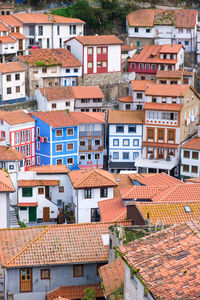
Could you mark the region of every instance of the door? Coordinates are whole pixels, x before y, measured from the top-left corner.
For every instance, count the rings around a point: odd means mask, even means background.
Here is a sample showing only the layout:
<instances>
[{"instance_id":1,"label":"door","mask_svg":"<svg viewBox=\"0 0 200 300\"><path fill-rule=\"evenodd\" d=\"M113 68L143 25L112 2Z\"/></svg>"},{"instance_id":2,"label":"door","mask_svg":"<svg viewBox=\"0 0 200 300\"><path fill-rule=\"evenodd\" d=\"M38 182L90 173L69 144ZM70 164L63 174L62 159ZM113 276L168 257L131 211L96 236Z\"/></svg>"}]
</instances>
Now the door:
<instances>
[{"instance_id":1,"label":"door","mask_svg":"<svg viewBox=\"0 0 200 300\"><path fill-rule=\"evenodd\" d=\"M92 149L92 140L90 139L88 139L88 150L91 151Z\"/></svg>"},{"instance_id":2,"label":"door","mask_svg":"<svg viewBox=\"0 0 200 300\"><path fill-rule=\"evenodd\" d=\"M22 51L23 49L23 40L20 39L19 42L19 50Z\"/></svg>"},{"instance_id":3,"label":"door","mask_svg":"<svg viewBox=\"0 0 200 300\"><path fill-rule=\"evenodd\" d=\"M48 199L50 199L49 186L45 186L45 197Z\"/></svg>"},{"instance_id":4,"label":"door","mask_svg":"<svg viewBox=\"0 0 200 300\"><path fill-rule=\"evenodd\" d=\"M50 220L50 211L49 207L43 207L43 222L49 222Z\"/></svg>"},{"instance_id":5,"label":"door","mask_svg":"<svg viewBox=\"0 0 200 300\"><path fill-rule=\"evenodd\" d=\"M29 207L29 222L36 222L36 207Z\"/></svg>"},{"instance_id":6,"label":"door","mask_svg":"<svg viewBox=\"0 0 200 300\"><path fill-rule=\"evenodd\" d=\"M26 268L28 269L20 269L20 292L32 292L32 269L30 268Z\"/></svg>"}]
</instances>

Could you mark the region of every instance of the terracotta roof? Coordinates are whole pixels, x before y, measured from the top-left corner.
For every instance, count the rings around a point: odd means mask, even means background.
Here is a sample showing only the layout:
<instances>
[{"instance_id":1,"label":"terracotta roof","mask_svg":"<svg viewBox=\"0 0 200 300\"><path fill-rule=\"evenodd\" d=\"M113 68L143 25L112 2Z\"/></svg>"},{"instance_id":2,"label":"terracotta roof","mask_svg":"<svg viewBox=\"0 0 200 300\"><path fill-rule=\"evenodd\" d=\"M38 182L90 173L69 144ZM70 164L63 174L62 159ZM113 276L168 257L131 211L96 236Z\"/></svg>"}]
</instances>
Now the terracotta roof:
<instances>
[{"instance_id":1,"label":"terracotta roof","mask_svg":"<svg viewBox=\"0 0 200 300\"><path fill-rule=\"evenodd\" d=\"M24 202L16 204L20 207L33 207L38 206L38 203L36 202Z\"/></svg>"},{"instance_id":2,"label":"terracotta roof","mask_svg":"<svg viewBox=\"0 0 200 300\"><path fill-rule=\"evenodd\" d=\"M104 96L99 86L73 86L72 89L74 96L76 99L80 99L97 98L104 98Z\"/></svg>"},{"instance_id":3,"label":"terracotta roof","mask_svg":"<svg viewBox=\"0 0 200 300\"><path fill-rule=\"evenodd\" d=\"M1 22L0 23L0 32L7 31L5 32L9 32L9 28ZM1 15L0 17L0 22L1 20Z\"/></svg>"},{"instance_id":4,"label":"terracotta roof","mask_svg":"<svg viewBox=\"0 0 200 300\"><path fill-rule=\"evenodd\" d=\"M74 94L71 86L65 86L67 87L61 86L59 87L55 87L39 88L40 91L43 97L44 95L47 100L48 101L59 100L70 99L74 99Z\"/></svg>"},{"instance_id":5,"label":"terracotta roof","mask_svg":"<svg viewBox=\"0 0 200 300\"><path fill-rule=\"evenodd\" d=\"M119 197L117 198L107 200L99 201L98 204L100 212L102 222L113 221L118 221L125 220L126 218L126 208L123 203L123 200Z\"/></svg>"},{"instance_id":6,"label":"terracotta roof","mask_svg":"<svg viewBox=\"0 0 200 300\"><path fill-rule=\"evenodd\" d=\"M82 169L84 170L78 170L72 171L69 173L69 177L71 181L73 186L75 189L79 189L93 187L98 187L117 186L117 183L111 173L102 169L86 169L88 170Z\"/></svg>"},{"instance_id":7,"label":"terracotta roof","mask_svg":"<svg viewBox=\"0 0 200 300\"><path fill-rule=\"evenodd\" d=\"M4 44L11 43L16 43L16 40L14 39L9 35L7 36L1 36L0 39L0 43Z\"/></svg>"},{"instance_id":8,"label":"terracotta roof","mask_svg":"<svg viewBox=\"0 0 200 300\"><path fill-rule=\"evenodd\" d=\"M6 24L11 27L23 27L22 23L17 20L14 15L0 15L0 21L4 22Z\"/></svg>"},{"instance_id":9,"label":"terracotta roof","mask_svg":"<svg viewBox=\"0 0 200 300\"><path fill-rule=\"evenodd\" d=\"M159 299L164 298L165 300L178 299L190 299L192 300L200 298L200 290L199 286L200 276L199 270L200 262L200 258L199 254L200 250L200 224L194 221L190 221L187 223L173 226L130 243L126 246L120 246L119 251L129 266L133 268L139 277L150 292L154 299Z\"/></svg>"},{"instance_id":10,"label":"terracotta roof","mask_svg":"<svg viewBox=\"0 0 200 300\"><path fill-rule=\"evenodd\" d=\"M183 69L178 69L180 70L169 71L161 70L157 70L156 77L157 78L164 78L168 79L166 78L181 79L183 76Z\"/></svg>"},{"instance_id":11,"label":"terracotta roof","mask_svg":"<svg viewBox=\"0 0 200 300\"><path fill-rule=\"evenodd\" d=\"M18 187L29 187L46 186L56 186L60 185L60 181L58 180L18 180Z\"/></svg>"},{"instance_id":12,"label":"terracotta roof","mask_svg":"<svg viewBox=\"0 0 200 300\"><path fill-rule=\"evenodd\" d=\"M26 39L26 37L22 34L18 32L12 33L11 31L10 36L11 36L15 38L16 39Z\"/></svg>"},{"instance_id":13,"label":"terracotta roof","mask_svg":"<svg viewBox=\"0 0 200 300\"><path fill-rule=\"evenodd\" d=\"M132 180L135 180L139 182L143 185L148 186L157 186L161 185L168 186L172 185L171 186L179 184L184 184L184 182L174 177L169 175L164 172L160 173L143 173L133 174L129 174L129 178Z\"/></svg>"},{"instance_id":14,"label":"terracotta roof","mask_svg":"<svg viewBox=\"0 0 200 300\"><path fill-rule=\"evenodd\" d=\"M190 76L190 77L194 76L194 72L190 71L183 70L183 75L186 76Z\"/></svg>"},{"instance_id":15,"label":"terracotta roof","mask_svg":"<svg viewBox=\"0 0 200 300\"><path fill-rule=\"evenodd\" d=\"M195 203L190 202L168 203L156 203L152 202L150 203L140 203L138 202L134 204L137 208L144 220L148 219L148 216L152 225L158 224L167 225L171 225L178 224L191 220L195 220L200 221L200 202L193 202ZM189 213L185 207L186 207L192 210Z\"/></svg>"},{"instance_id":16,"label":"terracotta roof","mask_svg":"<svg viewBox=\"0 0 200 300\"><path fill-rule=\"evenodd\" d=\"M95 296L98 297L103 297L103 291L100 284L88 284L90 285L72 286L60 287L55 290L48 293L47 294L47 300L66 299L82 299L85 295L85 289L90 288L88 289L93 289L96 291ZM63 297L65 298L60 298ZM59 298L56 298L57 297Z\"/></svg>"},{"instance_id":17,"label":"terracotta roof","mask_svg":"<svg viewBox=\"0 0 200 300\"><path fill-rule=\"evenodd\" d=\"M14 111L0 111L0 119L4 120L5 121L11 125L14 125L26 123L35 122L33 118L28 114L26 113L22 110L16 110Z\"/></svg>"},{"instance_id":18,"label":"terracotta roof","mask_svg":"<svg viewBox=\"0 0 200 300\"><path fill-rule=\"evenodd\" d=\"M161 186L136 186L124 188L120 189L120 193L123 200L128 200L149 199L154 199L155 196L159 195L169 187L167 186L163 186L159 185Z\"/></svg>"},{"instance_id":19,"label":"terracotta roof","mask_svg":"<svg viewBox=\"0 0 200 300\"><path fill-rule=\"evenodd\" d=\"M124 262L121 258L117 258L116 260L99 268L99 272L103 283L106 296L112 299L116 299L113 294L114 291L122 286L124 282Z\"/></svg>"},{"instance_id":20,"label":"terracotta roof","mask_svg":"<svg viewBox=\"0 0 200 300\"><path fill-rule=\"evenodd\" d=\"M35 116L46 123L53 127L53 128L58 127L62 127L73 126L78 125L78 123L72 115L71 113L67 113L66 111L50 111L48 112L35 112L31 114L34 116Z\"/></svg>"},{"instance_id":21,"label":"terracotta roof","mask_svg":"<svg viewBox=\"0 0 200 300\"><path fill-rule=\"evenodd\" d=\"M66 175L69 171L68 167L65 165L43 165L45 166L41 166L33 167L29 168L29 171L34 171L38 174L60 174L64 173L65 174L66 172Z\"/></svg>"},{"instance_id":22,"label":"terracotta roof","mask_svg":"<svg viewBox=\"0 0 200 300\"><path fill-rule=\"evenodd\" d=\"M114 110L109 110L108 117L108 123L111 124L143 124L143 111L132 111Z\"/></svg>"},{"instance_id":23,"label":"terracotta roof","mask_svg":"<svg viewBox=\"0 0 200 300\"><path fill-rule=\"evenodd\" d=\"M71 112L71 114L75 119L78 123L79 124L101 123L105 123L105 117L103 113L101 112Z\"/></svg>"},{"instance_id":24,"label":"terracotta roof","mask_svg":"<svg viewBox=\"0 0 200 300\"><path fill-rule=\"evenodd\" d=\"M195 137L197 138L194 138L184 144L180 146L180 148L187 149L196 150L200 151L200 137Z\"/></svg>"},{"instance_id":25,"label":"terracotta roof","mask_svg":"<svg viewBox=\"0 0 200 300\"><path fill-rule=\"evenodd\" d=\"M133 50L138 48L134 45L130 46L131 45L122 45L121 50L122 51L128 51Z\"/></svg>"},{"instance_id":26,"label":"terracotta roof","mask_svg":"<svg viewBox=\"0 0 200 300\"><path fill-rule=\"evenodd\" d=\"M131 96L128 96L124 97L120 97L119 96L118 101L126 103L133 103L133 97Z\"/></svg>"},{"instance_id":27,"label":"terracotta roof","mask_svg":"<svg viewBox=\"0 0 200 300\"><path fill-rule=\"evenodd\" d=\"M125 43L116 36L114 35L94 35L92 36L79 36L71 38L70 40L73 39L75 39L85 46L94 45L121 45ZM66 43L68 41L67 39Z\"/></svg>"},{"instance_id":28,"label":"terracotta roof","mask_svg":"<svg viewBox=\"0 0 200 300\"><path fill-rule=\"evenodd\" d=\"M25 68L21 66L18 62L9 62L7 63L0 63L0 73L9 73L18 72L22 72L24 71L25 73Z\"/></svg>"},{"instance_id":29,"label":"terracotta roof","mask_svg":"<svg viewBox=\"0 0 200 300\"><path fill-rule=\"evenodd\" d=\"M179 146L179 144L175 144L163 143L143 141L142 144L142 146L151 147L158 147L163 148L167 148L171 149L169 148L177 149Z\"/></svg>"},{"instance_id":30,"label":"terracotta roof","mask_svg":"<svg viewBox=\"0 0 200 300\"><path fill-rule=\"evenodd\" d=\"M147 87L148 84L150 84L154 83L154 81L142 80L131 80L131 86L133 91L145 91Z\"/></svg>"},{"instance_id":31,"label":"terracotta roof","mask_svg":"<svg viewBox=\"0 0 200 300\"><path fill-rule=\"evenodd\" d=\"M85 22L79 19L73 18L69 18L61 16L48 14L34 13L17 13L19 14L15 14L14 17L24 24L38 24L36 23L43 24L57 24L55 23L62 24L85 24Z\"/></svg>"},{"instance_id":32,"label":"terracotta roof","mask_svg":"<svg viewBox=\"0 0 200 300\"><path fill-rule=\"evenodd\" d=\"M134 27L153 27L155 24L160 25L170 25L174 26L178 28L195 28L197 20L198 11L197 10L187 9L165 10L157 9L156 10L150 9L141 9L131 12L127 17L128 25Z\"/></svg>"},{"instance_id":33,"label":"terracotta roof","mask_svg":"<svg viewBox=\"0 0 200 300\"><path fill-rule=\"evenodd\" d=\"M26 64L30 66L30 67L35 66L41 67L44 66L48 67L54 65L52 66L58 65L64 67L62 68L69 67L80 67L81 65L80 61L78 61L67 49L63 49L62 48L58 49L30 49L29 51L30 55L18 56L18 60L19 60Z\"/></svg>"},{"instance_id":34,"label":"terracotta roof","mask_svg":"<svg viewBox=\"0 0 200 300\"><path fill-rule=\"evenodd\" d=\"M114 188L114 198L116 198L120 197L120 193L119 191L121 188L133 186L133 185L129 176L129 174L118 174L112 173L112 174L116 181L118 185Z\"/></svg>"},{"instance_id":35,"label":"terracotta roof","mask_svg":"<svg viewBox=\"0 0 200 300\"><path fill-rule=\"evenodd\" d=\"M175 54L180 53L178 52L182 49L180 48L184 48L182 44L166 44L162 45L162 46L160 50L160 53L171 53L169 54L177 53Z\"/></svg>"},{"instance_id":36,"label":"terracotta roof","mask_svg":"<svg viewBox=\"0 0 200 300\"><path fill-rule=\"evenodd\" d=\"M182 106L180 105L182 104L174 104L162 103L146 102L144 105L144 109L153 110L160 110L164 111L162 110L169 111L180 111Z\"/></svg>"},{"instance_id":37,"label":"terracotta roof","mask_svg":"<svg viewBox=\"0 0 200 300\"><path fill-rule=\"evenodd\" d=\"M15 190L9 175L5 170L0 170L0 192L14 192Z\"/></svg>"},{"instance_id":38,"label":"terracotta roof","mask_svg":"<svg viewBox=\"0 0 200 300\"><path fill-rule=\"evenodd\" d=\"M59 265L79 263L102 262L108 262L108 244L104 241L102 236L109 233L109 226L114 225L113 221L105 223L100 222L98 223L89 223L54 225L22 228L16 229L8 229L0 230L0 248L1 262L3 267L10 268L15 267ZM130 225L130 221L121 221L117 224L126 225Z\"/></svg>"},{"instance_id":39,"label":"terracotta roof","mask_svg":"<svg viewBox=\"0 0 200 300\"><path fill-rule=\"evenodd\" d=\"M189 85L184 85L166 84L148 84L147 88L145 92L146 95L158 96L175 97L184 97L190 87Z\"/></svg>"},{"instance_id":40,"label":"terracotta roof","mask_svg":"<svg viewBox=\"0 0 200 300\"><path fill-rule=\"evenodd\" d=\"M8 146L6 146L0 145L0 160L9 161L20 161L25 158L25 155L12 148Z\"/></svg>"},{"instance_id":41,"label":"terracotta roof","mask_svg":"<svg viewBox=\"0 0 200 300\"><path fill-rule=\"evenodd\" d=\"M183 180L187 183L200 183L200 177L196 177L192 178L185 179Z\"/></svg>"}]
</instances>

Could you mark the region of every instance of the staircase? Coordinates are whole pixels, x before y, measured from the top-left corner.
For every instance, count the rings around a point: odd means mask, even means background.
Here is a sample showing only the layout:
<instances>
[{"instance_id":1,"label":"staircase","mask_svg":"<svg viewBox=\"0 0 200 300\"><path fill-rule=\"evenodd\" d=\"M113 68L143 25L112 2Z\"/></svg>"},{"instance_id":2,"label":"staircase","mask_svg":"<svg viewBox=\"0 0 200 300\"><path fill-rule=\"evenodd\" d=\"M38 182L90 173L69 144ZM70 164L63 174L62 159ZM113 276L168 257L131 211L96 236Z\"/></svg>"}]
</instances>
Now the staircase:
<instances>
[{"instance_id":1,"label":"staircase","mask_svg":"<svg viewBox=\"0 0 200 300\"><path fill-rule=\"evenodd\" d=\"M14 209L10 208L10 228L15 228L20 227L18 223L17 217L15 212Z\"/></svg>"}]
</instances>

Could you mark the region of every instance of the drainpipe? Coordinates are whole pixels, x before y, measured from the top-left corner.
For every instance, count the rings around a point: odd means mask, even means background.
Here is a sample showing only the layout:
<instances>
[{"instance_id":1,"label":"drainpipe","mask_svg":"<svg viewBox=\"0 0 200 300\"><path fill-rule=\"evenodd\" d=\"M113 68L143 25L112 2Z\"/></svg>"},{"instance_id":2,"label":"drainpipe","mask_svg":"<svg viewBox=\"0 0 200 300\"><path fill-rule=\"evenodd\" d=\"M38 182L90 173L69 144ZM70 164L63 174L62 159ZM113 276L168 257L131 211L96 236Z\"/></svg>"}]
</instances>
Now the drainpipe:
<instances>
[{"instance_id":1,"label":"drainpipe","mask_svg":"<svg viewBox=\"0 0 200 300\"><path fill-rule=\"evenodd\" d=\"M8 292L7 281L8 283L7 273L6 269L3 269L4 277L4 300L8 300Z\"/></svg>"},{"instance_id":2,"label":"drainpipe","mask_svg":"<svg viewBox=\"0 0 200 300\"><path fill-rule=\"evenodd\" d=\"M77 224L79 219L78 214L78 191L80 190L77 190Z\"/></svg>"}]
</instances>

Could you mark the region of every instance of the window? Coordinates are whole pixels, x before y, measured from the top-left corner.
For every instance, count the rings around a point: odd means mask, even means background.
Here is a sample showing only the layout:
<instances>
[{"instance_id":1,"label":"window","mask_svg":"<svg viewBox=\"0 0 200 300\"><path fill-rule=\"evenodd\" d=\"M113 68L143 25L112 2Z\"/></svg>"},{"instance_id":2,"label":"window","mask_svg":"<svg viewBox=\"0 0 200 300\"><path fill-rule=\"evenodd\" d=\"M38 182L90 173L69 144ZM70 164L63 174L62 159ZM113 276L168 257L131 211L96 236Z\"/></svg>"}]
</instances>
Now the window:
<instances>
[{"instance_id":1,"label":"window","mask_svg":"<svg viewBox=\"0 0 200 300\"><path fill-rule=\"evenodd\" d=\"M196 166L192 166L191 171L193 173L198 173L198 167Z\"/></svg>"},{"instance_id":2,"label":"window","mask_svg":"<svg viewBox=\"0 0 200 300\"><path fill-rule=\"evenodd\" d=\"M137 93L136 96L137 99L142 99L143 97L142 93Z\"/></svg>"},{"instance_id":3,"label":"window","mask_svg":"<svg viewBox=\"0 0 200 300\"><path fill-rule=\"evenodd\" d=\"M52 108L56 108L57 107L56 103L52 103Z\"/></svg>"},{"instance_id":4,"label":"window","mask_svg":"<svg viewBox=\"0 0 200 300\"><path fill-rule=\"evenodd\" d=\"M41 272L41 278L42 280L46 279L50 279L50 269L42 269Z\"/></svg>"},{"instance_id":5,"label":"window","mask_svg":"<svg viewBox=\"0 0 200 300\"><path fill-rule=\"evenodd\" d=\"M84 265L74 265L73 268L73 277L83 277L84 275Z\"/></svg>"},{"instance_id":6,"label":"window","mask_svg":"<svg viewBox=\"0 0 200 300\"><path fill-rule=\"evenodd\" d=\"M139 65L139 69L143 69L144 68L144 64L140 63Z\"/></svg>"},{"instance_id":7,"label":"window","mask_svg":"<svg viewBox=\"0 0 200 300\"><path fill-rule=\"evenodd\" d=\"M154 64L152 64L152 69L155 70L156 69L156 65Z\"/></svg>"},{"instance_id":8,"label":"window","mask_svg":"<svg viewBox=\"0 0 200 300\"><path fill-rule=\"evenodd\" d=\"M139 28L137 27L135 27L134 30L135 33L138 33L139 32Z\"/></svg>"},{"instance_id":9,"label":"window","mask_svg":"<svg viewBox=\"0 0 200 300\"><path fill-rule=\"evenodd\" d=\"M100 159L100 154L95 154L95 160Z\"/></svg>"},{"instance_id":10,"label":"window","mask_svg":"<svg viewBox=\"0 0 200 300\"><path fill-rule=\"evenodd\" d=\"M26 268L28 269L20 269L20 292L32 292L32 269L30 268Z\"/></svg>"},{"instance_id":11,"label":"window","mask_svg":"<svg viewBox=\"0 0 200 300\"><path fill-rule=\"evenodd\" d=\"M80 160L85 160L85 155L80 155Z\"/></svg>"},{"instance_id":12,"label":"window","mask_svg":"<svg viewBox=\"0 0 200 300\"><path fill-rule=\"evenodd\" d=\"M37 142L37 150L40 150L40 142Z\"/></svg>"},{"instance_id":13,"label":"window","mask_svg":"<svg viewBox=\"0 0 200 300\"><path fill-rule=\"evenodd\" d=\"M57 165L63 164L63 160L61 159L57 159L56 162Z\"/></svg>"},{"instance_id":14,"label":"window","mask_svg":"<svg viewBox=\"0 0 200 300\"><path fill-rule=\"evenodd\" d=\"M9 165L9 170L14 170L14 165Z\"/></svg>"},{"instance_id":15,"label":"window","mask_svg":"<svg viewBox=\"0 0 200 300\"><path fill-rule=\"evenodd\" d=\"M12 89L11 88L7 88L7 94L11 94L12 93Z\"/></svg>"},{"instance_id":16,"label":"window","mask_svg":"<svg viewBox=\"0 0 200 300\"><path fill-rule=\"evenodd\" d=\"M65 102L65 106L67 107L70 106L70 102Z\"/></svg>"},{"instance_id":17,"label":"window","mask_svg":"<svg viewBox=\"0 0 200 300\"><path fill-rule=\"evenodd\" d=\"M67 135L69 136L73 136L74 134L74 129L72 128L68 128L67 131Z\"/></svg>"},{"instance_id":18,"label":"window","mask_svg":"<svg viewBox=\"0 0 200 300\"><path fill-rule=\"evenodd\" d=\"M64 186L59 186L59 193L64 193Z\"/></svg>"},{"instance_id":19,"label":"window","mask_svg":"<svg viewBox=\"0 0 200 300\"><path fill-rule=\"evenodd\" d=\"M101 188L100 191L100 197L103 198L107 197L107 188Z\"/></svg>"},{"instance_id":20,"label":"window","mask_svg":"<svg viewBox=\"0 0 200 300\"><path fill-rule=\"evenodd\" d=\"M88 49L87 47L87 51L88 55L92 55L93 53L93 48L89 47Z\"/></svg>"},{"instance_id":21,"label":"window","mask_svg":"<svg viewBox=\"0 0 200 300\"><path fill-rule=\"evenodd\" d=\"M58 144L57 146L56 144L56 152L61 151L63 151L63 145L62 144Z\"/></svg>"},{"instance_id":22,"label":"window","mask_svg":"<svg viewBox=\"0 0 200 300\"><path fill-rule=\"evenodd\" d=\"M189 41L185 41L184 43L186 47L187 46L189 45Z\"/></svg>"},{"instance_id":23,"label":"window","mask_svg":"<svg viewBox=\"0 0 200 300\"><path fill-rule=\"evenodd\" d=\"M97 68L101 68L102 67L101 62L102 61L98 61L97 64Z\"/></svg>"},{"instance_id":24,"label":"window","mask_svg":"<svg viewBox=\"0 0 200 300\"><path fill-rule=\"evenodd\" d=\"M26 141L29 142L30 142L30 129L27 129L26 132Z\"/></svg>"},{"instance_id":25,"label":"window","mask_svg":"<svg viewBox=\"0 0 200 300\"><path fill-rule=\"evenodd\" d=\"M123 133L124 131L124 126L116 126L116 132L119 133Z\"/></svg>"},{"instance_id":26,"label":"window","mask_svg":"<svg viewBox=\"0 0 200 300\"><path fill-rule=\"evenodd\" d=\"M139 156L139 152L133 152L133 160L134 160Z\"/></svg>"},{"instance_id":27,"label":"window","mask_svg":"<svg viewBox=\"0 0 200 300\"><path fill-rule=\"evenodd\" d=\"M31 155L31 146L32 145L28 144L26 146L26 155L29 156ZM25 146L24 145L24 147L25 147Z\"/></svg>"},{"instance_id":28,"label":"window","mask_svg":"<svg viewBox=\"0 0 200 300\"><path fill-rule=\"evenodd\" d=\"M60 35L60 25L57 25L57 35Z\"/></svg>"},{"instance_id":29,"label":"window","mask_svg":"<svg viewBox=\"0 0 200 300\"><path fill-rule=\"evenodd\" d=\"M67 164L72 165L74 162L73 158L67 158Z\"/></svg>"},{"instance_id":30,"label":"window","mask_svg":"<svg viewBox=\"0 0 200 300\"><path fill-rule=\"evenodd\" d=\"M84 192L84 198L88 198L86 199L91 198L91 189L85 189Z\"/></svg>"},{"instance_id":31,"label":"window","mask_svg":"<svg viewBox=\"0 0 200 300\"><path fill-rule=\"evenodd\" d=\"M70 73L70 69L68 68L69 69L65 69L66 74L67 73Z\"/></svg>"},{"instance_id":32,"label":"window","mask_svg":"<svg viewBox=\"0 0 200 300\"><path fill-rule=\"evenodd\" d=\"M100 140L95 140L95 146L99 146L100 144Z\"/></svg>"},{"instance_id":33,"label":"window","mask_svg":"<svg viewBox=\"0 0 200 300\"><path fill-rule=\"evenodd\" d=\"M42 73L47 73L47 68L45 67L42 68Z\"/></svg>"},{"instance_id":34,"label":"window","mask_svg":"<svg viewBox=\"0 0 200 300\"><path fill-rule=\"evenodd\" d=\"M32 197L32 187L25 187L23 188L22 189L22 197Z\"/></svg>"},{"instance_id":35,"label":"window","mask_svg":"<svg viewBox=\"0 0 200 300\"><path fill-rule=\"evenodd\" d=\"M134 69L136 66L136 64L134 63L129 64L132 66L130 67Z\"/></svg>"},{"instance_id":36,"label":"window","mask_svg":"<svg viewBox=\"0 0 200 300\"><path fill-rule=\"evenodd\" d=\"M128 131L128 132L132 133L136 133L136 126L129 126Z\"/></svg>"},{"instance_id":37,"label":"window","mask_svg":"<svg viewBox=\"0 0 200 300\"><path fill-rule=\"evenodd\" d=\"M113 146L119 146L119 140L117 139L113 139Z\"/></svg>"},{"instance_id":38,"label":"window","mask_svg":"<svg viewBox=\"0 0 200 300\"><path fill-rule=\"evenodd\" d=\"M47 48L51 47L50 46L50 42L48 37L47 39Z\"/></svg>"},{"instance_id":39,"label":"window","mask_svg":"<svg viewBox=\"0 0 200 300\"><path fill-rule=\"evenodd\" d=\"M11 81L11 75L6 75L6 81L9 82Z\"/></svg>"},{"instance_id":40,"label":"window","mask_svg":"<svg viewBox=\"0 0 200 300\"><path fill-rule=\"evenodd\" d=\"M192 159L197 159L198 161L198 152L193 151L192 154Z\"/></svg>"},{"instance_id":41,"label":"window","mask_svg":"<svg viewBox=\"0 0 200 300\"><path fill-rule=\"evenodd\" d=\"M147 28L146 31L146 33L150 33L151 31L151 29Z\"/></svg>"},{"instance_id":42,"label":"window","mask_svg":"<svg viewBox=\"0 0 200 300\"><path fill-rule=\"evenodd\" d=\"M86 142L84 141L80 141L80 146L85 146Z\"/></svg>"},{"instance_id":43,"label":"window","mask_svg":"<svg viewBox=\"0 0 200 300\"><path fill-rule=\"evenodd\" d=\"M130 104L126 104L126 110L130 110L131 109L131 105Z\"/></svg>"},{"instance_id":44,"label":"window","mask_svg":"<svg viewBox=\"0 0 200 300\"><path fill-rule=\"evenodd\" d=\"M44 194L44 188L38 188L38 193L39 195Z\"/></svg>"},{"instance_id":45,"label":"window","mask_svg":"<svg viewBox=\"0 0 200 300\"><path fill-rule=\"evenodd\" d=\"M98 208L92 208L91 211L91 222L100 222L100 213Z\"/></svg>"},{"instance_id":46,"label":"window","mask_svg":"<svg viewBox=\"0 0 200 300\"><path fill-rule=\"evenodd\" d=\"M88 160L91 160L91 154L88 154Z\"/></svg>"},{"instance_id":47,"label":"window","mask_svg":"<svg viewBox=\"0 0 200 300\"><path fill-rule=\"evenodd\" d=\"M20 211L27 211L27 207L20 207Z\"/></svg>"},{"instance_id":48,"label":"window","mask_svg":"<svg viewBox=\"0 0 200 300\"><path fill-rule=\"evenodd\" d=\"M183 168L183 172L189 172L189 165L183 165L182 168Z\"/></svg>"},{"instance_id":49,"label":"window","mask_svg":"<svg viewBox=\"0 0 200 300\"><path fill-rule=\"evenodd\" d=\"M20 86L16 86L16 93L20 93Z\"/></svg>"},{"instance_id":50,"label":"window","mask_svg":"<svg viewBox=\"0 0 200 300\"><path fill-rule=\"evenodd\" d=\"M107 62L105 61L102 62L102 67L105 68L107 67Z\"/></svg>"},{"instance_id":51,"label":"window","mask_svg":"<svg viewBox=\"0 0 200 300\"><path fill-rule=\"evenodd\" d=\"M93 68L93 66L92 62L88 62L88 69Z\"/></svg>"},{"instance_id":52,"label":"window","mask_svg":"<svg viewBox=\"0 0 200 300\"><path fill-rule=\"evenodd\" d=\"M119 159L119 152L113 152L113 159Z\"/></svg>"},{"instance_id":53,"label":"window","mask_svg":"<svg viewBox=\"0 0 200 300\"><path fill-rule=\"evenodd\" d=\"M67 143L67 150L74 150L74 144L73 143L69 143L68 145Z\"/></svg>"},{"instance_id":54,"label":"window","mask_svg":"<svg viewBox=\"0 0 200 300\"><path fill-rule=\"evenodd\" d=\"M174 143L175 139L175 131L173 130L168 130L168 141L173 141Z\"/></svg>"},{"instance_id":55,"label":"window","mask_svg":"<svg viewBox=\"0 0 200 300\"><path fill-rule=\"evenodd\" d=\"M148 128L147 131L147 139L149 139L153 140L154 138L154 129Z\"/></svg>"},{"instance_id":56,"label":"window","mask_svg":"<svg viewBox=\"0 0 200 300\"><path fill-rule=\"evenodd\" d=\"M133 146L138 146L139 144L139 140L138 139L134 139L133 142Z\"/></svg>"},{"instance_id":57,"label":"window","mask_svg":"<svg viewBox=\"0 0 200 300\"><path fill-rule=\"evenodd\" d=\"M97 47L97 54L101 54L101 47Z\"/></svg>"},{"instance_id":58,"label":"window","mask_svg":"<svg viewBox=\"0 0 200 300\"><path fill-rule=\"evenodd\" d=\"M103 54L107 54L107 47L103 47L102 50Z\"/></svg>"},{"instance_id":59,"label":"window","mask_svg":"<svg viewBox=\"0 0 200 300\"><path fill-rule=\"evenodd\" d=\"M1 138L5 138L6 134L5 131L1 131Z\"/></svg>"},{"instance_id":60,"label":"window","mask_svg":"<svg viewBox=\"0 0 200 300\"><path fill-rule=\"evenodd\" d=\"M137 105L137 110L142 110L142 105Z\"/></svg>"},{"instance_id":61,"label":"window","mask_svg":"<svg viewBox=\"0 0 200 300\"><path fill-rule=\"evenodd\" d=\"M21 143L24 143L25 141L25 131L23 129L21 132Z\"/></svg>"},{"instance_id":62,"label":"window","mask_svg":"<svg viewBox=\"0 0 200 300\"><path fill-rule=\"evenodd\" d=\"M37 164L40 164L40 156L37 156Z\"/></svg>"},{"instance_id":63,"label":"window","mask_svg":"<svg viewBox=\"0 0 200 300\"><path fill-rule=\"evenodd\" d=\"M78 69L76 69L78 68L74 69L74 73L78 73Z\"/></svg>"},{"instance_id":64,"label":"window","mask_svg":"<svg viewBox=\"0 0 200 300\"><path fill-rule=\"evenodd\" d=\"M123 152L123 159L129 159L129 152Z\"/></svg>"},{"instance_id":65,"label":"window","mask_svg":"<svg viewBox=\"0 0 200 300\"><path fill-rule=\"evenodd\" d=\"M158 141L163 141L164 139L164 129L158 129Z\"/></svg>"},{"instance_id":66,"label":"window","mask_svg":"<svg viewBox=\"0 0 200 300\"><path fill-rule=\"evenodd\" d=\"M56 137L62 137L63 135L63 130L61 129L56 129Z\"/></svg>"},{"instance_id":67,"label":"window","mask_svg":"<svg viewBox=\"0 0 200 300\"><path fill-rule=\"evenodd\" d=\"M185 212L189 212L188 213L193 211L191 210L190 206L184 206Z\"/></svg>"},{"instance_id":68,"label":"window","mask_svg":"<svg viewBox=\"0 0 200 300\"><path fill-rule=\"evenodd\" d=\"M15 74L15 80L20 80L20 74Z\"/></svg>"},{"instance_id":69,"label":"window","mask_svg":"<svg viewBox=\"0 0 200 300\"><path fill-rule=\"evenodd\" d=\"M38 35L42 36L43 34L43 26L38 26Z\"/></svg>"},{"instance_id":70,"label":"window","mask_svg":"<svg viewBox=\"0 0 200 300\"><path fill-rule=\"evenodd\" d=\"M150 69L150 64L145 64L145 68L148 69Z\"/></svg>"},{"instance_id":71,"label":"window","mask_svg":"<svg viewBox=\"0 0 200 300\"><path fill-rule=\"evenodd\" d=\"M129 139L123 139L123 146L129 146Z\"/></svg>"},{"instance_id":72,"label":"window","mask_svg":"<svg viewBox=\"0 0 200 300\"><path fill-rule=\"evenodd\" d=\"M15 132L15 144L19 144L19 132Z\"/></svg>"}]
</instances>

